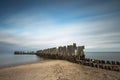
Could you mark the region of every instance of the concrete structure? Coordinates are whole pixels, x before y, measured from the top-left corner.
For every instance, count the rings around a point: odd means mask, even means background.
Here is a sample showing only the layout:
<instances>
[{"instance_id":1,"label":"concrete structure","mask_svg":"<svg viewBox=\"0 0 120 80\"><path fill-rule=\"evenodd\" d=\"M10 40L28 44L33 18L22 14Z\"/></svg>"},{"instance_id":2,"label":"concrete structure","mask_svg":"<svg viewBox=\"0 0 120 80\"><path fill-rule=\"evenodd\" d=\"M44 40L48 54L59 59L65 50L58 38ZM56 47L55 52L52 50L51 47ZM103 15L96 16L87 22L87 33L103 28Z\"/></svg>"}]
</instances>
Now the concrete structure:
<instances>
[{"instance_id":1,"label":"concrete structure","mask_svg":"<svg viewBox=\"0 0 120 80\"><path fill-rule=\"evenodd\" d=\"M56 47L52 48L50 48L42 50L37 51L37 54L43 53L46 54L52 54L50 55L54 54L64 56L79 56L79 59L84 59L85 57L84 50L84 46L78 46L77 48L76 43L73 43L73 45L67 45L67 47L65 46L61 46L57 48Z\"/></svg>"}]
</instances>

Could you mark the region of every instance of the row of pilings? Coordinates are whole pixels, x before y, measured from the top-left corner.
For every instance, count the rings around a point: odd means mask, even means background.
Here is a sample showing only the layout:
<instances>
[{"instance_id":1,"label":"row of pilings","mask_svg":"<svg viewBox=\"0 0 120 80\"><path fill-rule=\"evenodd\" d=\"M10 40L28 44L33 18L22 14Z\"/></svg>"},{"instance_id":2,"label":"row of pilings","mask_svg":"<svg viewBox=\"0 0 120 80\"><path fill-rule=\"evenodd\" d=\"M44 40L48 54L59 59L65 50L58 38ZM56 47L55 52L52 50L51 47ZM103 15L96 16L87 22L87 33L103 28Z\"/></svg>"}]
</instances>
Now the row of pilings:
<instances>
[{"instance_id":1,"label":"row of pilings","mask_svg":"<svg viewBox=\"0 0 120 80\"><path fill-rule=\"evenodd\" d=\"M80 64L82 64L88 66L94 67L100 69L100 68L103 69L109 70L116 71L120 72L120 62L118 61L108 61L102 60L92 59L86 58L83 60L77 60L76 62Z\"/></svg>"},{"instance_id":2,"label":"row of pilings","mask_svg":"<svg viewBox=\"0 0 120 80\"><path fill-rule=\"evenodd\" d=\"M76 46L76 45L74 42L73 45L61 46L57 48L56 47L52 48L48 48L48 49L41 50L34 52L28 52L20 51L16 51L13 53L18 55L21 54L36 54L38 56L49 59L53 59L66 60L74 63L81 64L87 66L96 67L94 68L103 69L115 71L119 71L120 73L120 62L118 61L113 61L97 60L93 59L85 58L84 49L86 47L82 46Z\"/></svg>"},{"instance_id":3,"label":"row of pilings","mask_svg":"<svg viewBox=\"0 0 120 80\"><path fill-rule=\"evenodd\" d=\"M79 59L85 59L84 48L86 47L82 46L76 46L76 43L73 43L73 45L61 46L60 45L57 49L57 47L49 48L37 51L36 54L37 55L41 57L55 59L61 59L66 60L73 61L73 62L77 60L73 60L78 58Z\"/></svg>"},{"instance_id":4,"label":"row of pilings","mask_svg":"<svg viewBox=\"0 0 120 80\"><path fill-rule=\"evenodd\" d=\"M44 58L50 59L65 60L75 63L80 64L87 66L94 67L100 69L104 69L109 70L116 71L120 72L120 62L118 61L110 61L100 60L85 58L83 59L76 55L77 56L73 55L69 56L71 55L67 56L69 55L64 55L52 54L38 53L37 53L36 54L36 55Z\"/></svg>"},{"instance_id":5,"label":"row of pilings","mask_svg":"<svg viewBox=\"0 0 120 80\"><path fill-rule=\"evenodd\" d=\"M23 55L21 54L26 55L26 54L29 55L35 55L37 53L33 51L28 52L22 51L15 51L14 54L17 55Z\"/></svg>"},{"instance_id":6,"label":"row of pilings","mask_svg":"<svg viewBox=\"0 0 120 80\"><path fill-rule=\"evenodd\" d=\"M83 57L79 57L76 55L77 56L73 55L64 55L54 54L50 54L40 53L36 53L37 56L42 57L46 59L52 59L65 60L76 63L78 62L76 62L77 60L78 59Z\"/></svg>"},{"instance_id":7,"label":"row of pilings","mask_svg":"<svg viewBox=\"0 0 120 80\"><path fill-rule=\"evenodd\" d=\"M120 73L120 62L118 61L112 61L98 60L93 59L85 58L84 49L86 47L82 46L76 46L76 43L73 43L73 45L63 46L63 47L61 46L57 48L56 47L54 48L50 48L42 50L37 51L36 54L38 56L45 58L51 59L55 59L66 60L71 62L80 64L93 67L100 69L100 68L103 69L115 71L119 71Z\"/></svg>"}]
</instances>

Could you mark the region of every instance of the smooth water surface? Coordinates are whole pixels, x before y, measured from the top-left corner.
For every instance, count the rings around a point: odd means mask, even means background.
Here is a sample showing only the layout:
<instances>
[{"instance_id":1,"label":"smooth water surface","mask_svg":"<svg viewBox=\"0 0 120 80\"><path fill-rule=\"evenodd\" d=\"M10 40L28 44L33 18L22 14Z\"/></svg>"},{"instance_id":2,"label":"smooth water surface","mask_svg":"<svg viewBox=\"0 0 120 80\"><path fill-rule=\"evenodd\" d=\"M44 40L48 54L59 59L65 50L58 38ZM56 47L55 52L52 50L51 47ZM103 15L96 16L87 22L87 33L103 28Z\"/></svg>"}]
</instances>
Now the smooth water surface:
<instances>
[{"instance_id":1,"label":"smooth water surface","mask_svg":"<svg viewBox=\"0 0 120 80\"><path fill-rule=\"evenodd\" d=\"M86 57L86 58L90 58L94 59L105 60L116 61L120 61L120 52L87 52L85 53Z\"/></svg>"},{"instance_id":2,"label":"smooth water surface","mask_svg":"<svg viewBox=\"0 0 120 80\"><path fill-rule=\"evenodd\" d=\"M21 55L7 54L1 54L0 57L0 67L4 67L17 65L30 63L37 62L41 61L43 59L35 55Z\"/></svg>"},{"instance_id":3,"label":"smooth water surface","mask_svg":"<svg viewBox=\"0 0 120 80\"><path fill-rule=\"evenodd\" d=\"M0 67L5 67L17 65L26 64L35 62L39 62L39 61L43 60L43 59L35 55L21 55L7 54L1 54L0 57ZM94 59L105 60L116 61L120 61L120 52L85 52L85 57L88 58Z\"/></svg>"}]
</instances>

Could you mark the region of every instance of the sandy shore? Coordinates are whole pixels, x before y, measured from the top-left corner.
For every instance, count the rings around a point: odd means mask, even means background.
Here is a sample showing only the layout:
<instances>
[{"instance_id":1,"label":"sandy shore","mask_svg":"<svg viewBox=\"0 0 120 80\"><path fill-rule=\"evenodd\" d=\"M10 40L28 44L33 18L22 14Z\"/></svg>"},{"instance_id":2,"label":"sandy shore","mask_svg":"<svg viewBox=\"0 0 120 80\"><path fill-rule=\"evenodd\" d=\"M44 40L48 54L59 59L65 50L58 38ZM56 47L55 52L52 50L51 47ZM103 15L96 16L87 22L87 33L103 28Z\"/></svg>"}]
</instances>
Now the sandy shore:
<instances>
[{"instance_id":1,"label":"sandy shore","mask_svg":"<svg viewBox=\"0 0 120 80\"><path fill-rule=\"evenodd\" d=\"M72 63L67 61L59 60L45 60L47 61L43 61L39 63L36 63L24 65L8 68L0 69L0 80L120 80L120 72L110 71L105 70L101 69L98 69L90 67L77 64Z\"/></svg>"}]
</instances>

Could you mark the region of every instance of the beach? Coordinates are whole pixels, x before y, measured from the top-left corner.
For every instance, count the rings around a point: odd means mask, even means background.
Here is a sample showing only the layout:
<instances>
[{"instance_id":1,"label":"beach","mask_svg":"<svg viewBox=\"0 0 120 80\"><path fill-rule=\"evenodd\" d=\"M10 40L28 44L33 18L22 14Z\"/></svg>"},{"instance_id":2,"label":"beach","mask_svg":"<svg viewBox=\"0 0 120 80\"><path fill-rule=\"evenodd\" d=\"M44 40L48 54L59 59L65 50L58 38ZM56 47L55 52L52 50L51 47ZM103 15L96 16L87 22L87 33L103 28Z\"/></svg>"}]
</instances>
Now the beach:
<instances>
[{"instance_id":1,"label":"beach","mask_svg":"<svg viewBox=\"0 0 120 80\"><path fill-rule=\"evenodd\" d=\"M11 67L4 68L0 69L0 80L120 80L120 72L110 71L102 69L93 68L91 67L78 64L72 63L67 61L61 60L45 60L43 61L42 61L35 63L28 64L22 65Z\"/></svg>"}]
</instances>

